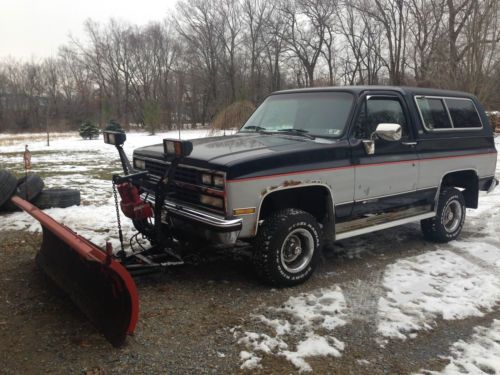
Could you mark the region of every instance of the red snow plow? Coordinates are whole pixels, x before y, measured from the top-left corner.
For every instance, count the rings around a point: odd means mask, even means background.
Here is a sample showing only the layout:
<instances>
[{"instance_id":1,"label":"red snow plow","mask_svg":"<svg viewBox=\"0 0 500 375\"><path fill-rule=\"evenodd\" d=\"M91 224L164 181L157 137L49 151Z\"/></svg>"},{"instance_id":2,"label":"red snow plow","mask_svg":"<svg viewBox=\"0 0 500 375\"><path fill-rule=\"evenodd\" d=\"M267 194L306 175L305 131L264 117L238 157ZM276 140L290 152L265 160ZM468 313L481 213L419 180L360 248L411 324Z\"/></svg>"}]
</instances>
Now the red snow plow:
<instances>
[{"instance_id":1,"label":"red snow plow","mask_svg":"<svg viewBox=\"0 0 500 375\"><path fill-rule=\"evenodd\" d=\"M129 272L113 256L109 247L107 253L91 242L80 236L67 227L57 222L51 217L25 200L15 196L11 198L13 203L39 221L43 229L43 240L41 248L36 257L36 262L55 283L68 294L71 299L114 346L121 346L125 341L127 335L133 333L138 319L138 296L136 286Z\"/></svg>"}]
</instances>

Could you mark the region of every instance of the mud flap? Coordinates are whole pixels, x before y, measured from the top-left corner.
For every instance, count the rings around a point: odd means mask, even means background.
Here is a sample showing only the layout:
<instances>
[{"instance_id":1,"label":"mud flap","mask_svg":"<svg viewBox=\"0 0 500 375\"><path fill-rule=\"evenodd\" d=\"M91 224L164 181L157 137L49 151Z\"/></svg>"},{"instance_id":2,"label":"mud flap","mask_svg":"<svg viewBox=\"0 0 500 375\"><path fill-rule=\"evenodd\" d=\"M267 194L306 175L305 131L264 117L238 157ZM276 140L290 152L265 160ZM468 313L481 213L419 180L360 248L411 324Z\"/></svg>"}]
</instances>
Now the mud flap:
<instances>
[{"instance_id":1,"label":"mud flap","mask_svg":"<svg viewBox=\"0 0 500 375\"><path fill-rule=\"evenodd\" d=\"M138 296L136 287L132 278L125 268L96 245L77 234L28 202L18 197L11 197L12 202L39 221L43 229L43 240L41 248L36 257L37 263L56 284L68 294L71 299L99 330L111 344L117 347L123 345L128 334L133 334L138 318Z\"/></svg>"}]
</instances>

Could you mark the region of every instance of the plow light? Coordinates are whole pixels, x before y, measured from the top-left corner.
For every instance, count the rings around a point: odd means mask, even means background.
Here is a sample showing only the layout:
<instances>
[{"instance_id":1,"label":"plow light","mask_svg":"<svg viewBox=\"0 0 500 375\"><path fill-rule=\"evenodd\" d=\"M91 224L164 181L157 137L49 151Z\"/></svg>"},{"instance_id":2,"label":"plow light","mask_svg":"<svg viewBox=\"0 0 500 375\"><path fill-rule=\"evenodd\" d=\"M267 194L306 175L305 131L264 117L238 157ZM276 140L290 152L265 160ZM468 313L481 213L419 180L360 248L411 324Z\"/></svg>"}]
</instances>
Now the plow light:
<instances>
[{"instance_id":1,"label":"plow light","mask_svg":"<svg viewBox=\"0 0 500 375\"><path fill-rule=\"evenodd\" d=\"M193 146L190 141L175 140L169 139L164 139L163 142L164 149L164 153L168 156L170 155L174 155L178 157L183 157L187 156L192 152Z\"/></svg>"},{"instance_id":2,"label":"plow light","mask_svg":"<svg viewBox=\"0 0 500 375\"><path fill-rule=\"evenodd\" d=\"M106 144L119 145L119 146L124 144L126 139L126 134L122 132L110 131L103 131L103 135L104 141Z\"/></svg>"}]
</instances>

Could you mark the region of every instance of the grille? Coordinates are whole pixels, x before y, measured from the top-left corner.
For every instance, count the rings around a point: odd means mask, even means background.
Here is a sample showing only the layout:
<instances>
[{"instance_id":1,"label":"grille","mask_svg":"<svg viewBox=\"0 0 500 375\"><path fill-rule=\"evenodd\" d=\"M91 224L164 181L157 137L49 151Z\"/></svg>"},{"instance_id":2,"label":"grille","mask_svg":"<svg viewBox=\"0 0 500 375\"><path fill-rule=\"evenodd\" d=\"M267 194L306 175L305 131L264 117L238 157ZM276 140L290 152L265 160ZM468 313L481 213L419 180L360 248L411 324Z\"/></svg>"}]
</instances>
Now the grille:
<instances>
[{"instance_id":1,"label":"grille","mask_svg":"<svg viewBox=\"0 0 500 375\"><path fill-rule=\"evenodd\" d=\"M178 167L174 176L174 180L193 184L199 184L201 179L199 171L195 169L183 167ZM168 170L169 166L163 163L146 160L146 170L155 177L155 180L165 175L166 171Z\"/></svg>"},{"instance_id":2,"label":"grille","mask_svg":"<svg viewBox=\"0 0 500 375\"><path fill-rule=\"evenodd\" d=\"M200 204L200 195L204 189L201 185L201 171L196 169L184 167L177 167L174 179L176 181L192 185L181 186L176 185L173 194L174 198L180 201L189 203L203 207L212 211L218 212L222 211L213 207ZM160 178L164 176L169 167L169 165L163 163L150 160L145 160L146 165L146 169L149 173L149 177L153 182L157 182Z\"/></svg>"}]
</instances>

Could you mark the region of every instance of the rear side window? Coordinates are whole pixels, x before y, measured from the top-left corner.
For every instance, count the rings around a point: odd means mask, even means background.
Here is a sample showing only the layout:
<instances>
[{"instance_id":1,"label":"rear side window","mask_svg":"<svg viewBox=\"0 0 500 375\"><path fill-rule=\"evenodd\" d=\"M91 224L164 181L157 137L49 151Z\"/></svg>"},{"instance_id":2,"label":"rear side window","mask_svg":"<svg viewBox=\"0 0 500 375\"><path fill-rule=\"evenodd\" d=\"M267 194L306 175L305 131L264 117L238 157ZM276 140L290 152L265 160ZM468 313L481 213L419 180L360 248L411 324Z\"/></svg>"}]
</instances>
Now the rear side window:
<instances>
[{"instance_id":1,"label":"rear side window","mask_svg":"<svg viewBox=\"0 0 500 375\"><path fill-rule=\"evenodd\" d=\"M431 130L436 129L443 129L452 128L451 122L445 107L442 99L438 98L417 98L417 104L419 108L423 118L424 123L427 129Z\"/></svg>"},{"instance_id":2,"label":"rear side window","mask_svg":"<svg viewBox=\"0 0 500 375\"><path fill-rule=\"evenodd\" d=\"M472 101L467 99L445 99L446 104L449 110L452 121L455 128L481 128L482 124L476 109Z\"/></svg>"},{"instance_id":3,"label":"rear side window","mask_svg":"<svg viewBox=\"0 0 500 375\"><path fill-rule=\"evenodd\" d=\"M435 130L470 129L477 128L481 128L482 124L476 108L472 100L464 98L434 97L416 97L416 102L420 112L422 120L426 129L430 131Z\"/></svg>"}]
</instances>

